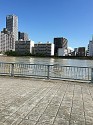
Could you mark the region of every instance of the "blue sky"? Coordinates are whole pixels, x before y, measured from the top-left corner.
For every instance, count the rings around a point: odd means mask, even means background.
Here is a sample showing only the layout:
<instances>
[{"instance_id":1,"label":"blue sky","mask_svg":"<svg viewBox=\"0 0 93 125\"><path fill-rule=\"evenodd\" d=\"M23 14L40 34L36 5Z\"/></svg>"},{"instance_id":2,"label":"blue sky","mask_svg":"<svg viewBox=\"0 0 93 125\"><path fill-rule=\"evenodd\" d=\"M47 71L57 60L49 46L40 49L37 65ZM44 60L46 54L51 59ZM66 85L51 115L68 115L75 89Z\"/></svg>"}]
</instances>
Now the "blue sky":
<instances>
[{"instance_id":1,"label":"blue sky","mask_svg":"<svg viewBox=\"0 0 93 125\"><path fill-rule=\"evenodd\" d=\"M93 32L93 0L0 0L0 31L5 27L6 19L6 15L13 14L17 15L18 16L19 24L18 28L19 30L20 31L28 33L30 39L34 40L35 42L36 43L40 41L44 42L48 41L53 42L53 38L56 37L64 37L68 39L68 46L72 47L73 48L83 46L87 47L89 40L91 40Z\"/></svg>"}]
</instances>

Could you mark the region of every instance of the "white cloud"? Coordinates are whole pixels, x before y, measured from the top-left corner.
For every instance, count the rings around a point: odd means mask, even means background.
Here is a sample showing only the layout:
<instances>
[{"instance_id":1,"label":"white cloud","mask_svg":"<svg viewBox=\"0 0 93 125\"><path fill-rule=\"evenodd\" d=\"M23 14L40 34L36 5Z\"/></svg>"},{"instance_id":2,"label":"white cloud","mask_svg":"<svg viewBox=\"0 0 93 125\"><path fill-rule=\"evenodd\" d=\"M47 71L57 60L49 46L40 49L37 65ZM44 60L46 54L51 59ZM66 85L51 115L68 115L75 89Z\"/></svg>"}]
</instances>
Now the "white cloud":
<instances>
[{"instance_id":1,"label":"white cloud","mask_svg":"<svg viewBox=\"0 0 93 125\"><path fill-rule=\"evenodd\" d=\"M75 50L71 47L68 47L68 49L72 50L73 51Z\"/></svg>"}]
</instances>

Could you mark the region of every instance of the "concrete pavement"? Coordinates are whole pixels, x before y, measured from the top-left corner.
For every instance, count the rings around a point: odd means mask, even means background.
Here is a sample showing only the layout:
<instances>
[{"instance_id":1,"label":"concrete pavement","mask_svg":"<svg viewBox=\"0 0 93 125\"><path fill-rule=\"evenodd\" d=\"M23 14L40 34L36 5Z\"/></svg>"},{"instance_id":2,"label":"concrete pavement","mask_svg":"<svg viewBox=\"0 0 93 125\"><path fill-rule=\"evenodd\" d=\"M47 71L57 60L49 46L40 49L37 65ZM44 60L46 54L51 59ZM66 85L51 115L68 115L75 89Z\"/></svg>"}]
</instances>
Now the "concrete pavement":
<instances>
[{"instance_id":1,"label":"concrete pavement","mask_svg":"<svg viewBox=\"0 0 93 125\"><path fill-rule=\"evenodd\" d=\"M53 80L35 79L29 78L19 78L3 77L4 76L0 77L0 125L93 125L93 84L85 83L74 82Z\"/></svg>"}]
</instances>

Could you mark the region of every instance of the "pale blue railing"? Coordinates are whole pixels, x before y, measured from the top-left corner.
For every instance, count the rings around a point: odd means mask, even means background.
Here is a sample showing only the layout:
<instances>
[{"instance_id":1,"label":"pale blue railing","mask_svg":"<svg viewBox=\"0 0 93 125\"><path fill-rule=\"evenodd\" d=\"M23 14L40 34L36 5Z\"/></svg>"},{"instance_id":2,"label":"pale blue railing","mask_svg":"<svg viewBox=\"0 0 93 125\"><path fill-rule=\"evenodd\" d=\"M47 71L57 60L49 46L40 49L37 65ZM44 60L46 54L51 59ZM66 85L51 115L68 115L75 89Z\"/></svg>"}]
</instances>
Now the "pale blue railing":
<instances>
[{"instance_id":1,"label":"pale blue railing","mask_svg":"<svg viewBox=\"0 0 93 125\"><path fill-rule=\"evenodd\" d=\"M85 67L69 66L64 66L56 64L54 65L37 64L33 64L17 63L8 63L0 62L0 75L18 76L31 77L41 77L49 79L67 79L78 80L89 81L93 81L93 68L89 67Z\"/></svg>"}]
</instances>

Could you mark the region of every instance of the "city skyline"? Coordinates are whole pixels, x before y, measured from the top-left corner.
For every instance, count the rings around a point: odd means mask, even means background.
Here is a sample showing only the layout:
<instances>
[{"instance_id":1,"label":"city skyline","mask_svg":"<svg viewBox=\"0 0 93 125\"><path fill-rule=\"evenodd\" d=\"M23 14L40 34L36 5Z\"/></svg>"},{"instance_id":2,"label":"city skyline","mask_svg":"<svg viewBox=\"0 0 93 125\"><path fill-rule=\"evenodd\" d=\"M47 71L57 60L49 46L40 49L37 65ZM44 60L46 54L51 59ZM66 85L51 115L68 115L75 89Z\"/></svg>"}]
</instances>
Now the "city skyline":
<instances>
[{"instance_id":1,"label":"city skyline","mask_svg":"<svg viewBox=\"0 0 93 125\"><path fill-rule=\"evenodd\" d=\"M93 1L91 0L90 1L86 0L80 0L74 1L76 0L70 0L68 3L68 0L45 0L47 1L39 0L40 1L34 0L23 0L25 1L19 0L21 1L16 0L16 2L15 2L11 0L6 0L8 1L2 0L0 6L0 14L1 12L0 19L0 30L2 30L5 26L5 19L7 15L9 15L14 14L18 16L19 22L19 27L18 29L19 31L28 33L30 39L34 40L35 42L36 43L40 41L44 42L49 41L52 43L53 43L53 38L58 37L64 37L68 39L68 46L75 48L80 46L84 46L87 47L89 40L93 39L91 38L93 33L92 27L93 23L93 18L92 13L93 9L92 7Z\"/></svg>"}]
</instances>

